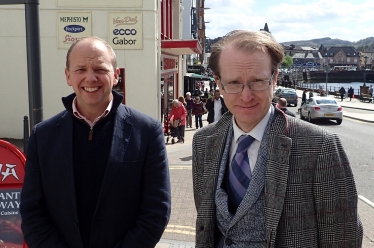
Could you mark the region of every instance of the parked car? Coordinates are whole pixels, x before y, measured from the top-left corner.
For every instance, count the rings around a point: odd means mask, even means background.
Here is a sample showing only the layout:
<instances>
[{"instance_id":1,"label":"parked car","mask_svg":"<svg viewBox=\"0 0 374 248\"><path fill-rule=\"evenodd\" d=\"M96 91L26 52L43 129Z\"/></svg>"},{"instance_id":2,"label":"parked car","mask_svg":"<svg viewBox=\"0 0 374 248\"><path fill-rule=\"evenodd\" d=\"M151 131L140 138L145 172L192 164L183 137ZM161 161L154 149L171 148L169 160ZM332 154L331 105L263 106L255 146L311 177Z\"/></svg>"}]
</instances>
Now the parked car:
<instances>
[{"instance_id":1,"label":"parked car","mask_svg":"<svg viewBox=\"0 0 374 248\"><path fill-rule=\"evenodd\" d=\"M336 120L337 125L341 125L343 118L343 109L334 98L323 96L316 96L309 98L303 106L301 106L300 113L300 119L306 119L310 122L313 122L314 120L321 119Z\"/></svg>"},{"instance_id":2,"label":"parked car","mask_svg":"<svg viewBox=\"0 0 374 248\"><path fill-rule=\"evenodd\" d=\"M296 107L298 103L298 97L296 92L294 89L286 88L279 88L274 92L273 101L274 102L276 103L277 102L279 98L284 98L287 100L287 104L290 105L292 104L293 105Z\"/></svg>"}]
</instances>

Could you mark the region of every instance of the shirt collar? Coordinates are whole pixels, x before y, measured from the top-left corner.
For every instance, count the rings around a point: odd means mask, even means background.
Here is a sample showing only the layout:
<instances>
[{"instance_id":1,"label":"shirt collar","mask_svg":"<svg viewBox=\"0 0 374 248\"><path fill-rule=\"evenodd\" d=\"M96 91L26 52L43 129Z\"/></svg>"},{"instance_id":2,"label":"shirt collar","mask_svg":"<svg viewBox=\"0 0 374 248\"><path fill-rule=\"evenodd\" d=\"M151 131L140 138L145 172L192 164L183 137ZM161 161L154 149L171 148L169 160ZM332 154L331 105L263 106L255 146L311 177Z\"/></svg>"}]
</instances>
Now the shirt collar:
<instances>
[{"instance_id":1,"label":"shirt collar","mask_svg":"<svg viewBox=\"0 0 374 248\"><path fill-rule=\"evenodd\" d=\"M106 109L105 109L103 113L92 122L89 120L84 116L80 113L79 112L76 105L76 101L77 97L75 97L72 103L72 108L74 116L79 119L83 120L91 127L92 127L101 119L107 116L109 113L113 105L113 96L112 98Z\"/></svg>"},{"instance_id":2,"label":"shirt collar","mask_svg":"<svg viewBox=\"0 0 374 248\"><path fill-rule=\"evenodd\" d=\"M242 135L249 135L256 139L257 141L261 142L262 138L268 122L270 118L271 112L271 106L270 106L268 111L264 117L250 132L246 133L240 129L237 125L235 121L235 117L233 116L232 120L233 124L233 129L234 133L233 137L236 143L241 134Z\"/></svg>"}]
</instances>

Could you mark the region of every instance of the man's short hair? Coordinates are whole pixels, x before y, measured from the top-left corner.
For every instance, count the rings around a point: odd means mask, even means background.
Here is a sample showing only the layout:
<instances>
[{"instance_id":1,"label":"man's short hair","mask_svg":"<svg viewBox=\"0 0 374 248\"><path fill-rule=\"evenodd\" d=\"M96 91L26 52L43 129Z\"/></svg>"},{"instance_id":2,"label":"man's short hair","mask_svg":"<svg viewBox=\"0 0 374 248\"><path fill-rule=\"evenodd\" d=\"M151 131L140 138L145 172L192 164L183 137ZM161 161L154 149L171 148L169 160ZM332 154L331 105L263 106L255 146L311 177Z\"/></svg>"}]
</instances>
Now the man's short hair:
<instances>
[{"instance_id":1,"label":"man's short hair","mask_svg":"<svg viewBox=\"0 0 374 248\"><path fill-rule=\"evenodd\" d=\"M236 30L230 32L223 37L217 42L212 45L211 50L211 55L209 61L209 66L213 71L215 76L220 77L219 59L222 52L225 48L230 46L235 48L241 51L245 51L250 52L258 50L269 54L271 58L271 67L272 73L276 71L283 60L284 55L284 51L283 46L278 43L273 37L270 33L263 31L256 31Z\"/></svg>"},{"instance_id":2,"label":"man's short hair","mask_svg":"<svg viewBox=\"0 0 374 248\"><path fill-rule=\"evenodd\" d=\"M75 46L83 41L87 41L88 40L92 42L97 41L98 41L105 45L109 53L112 58L111 61L114 73L116 71L117 67L117 62L116 55L112 47L104 40L98 37L94 36L88 36L90 37L85 37L81 39L77 40L72 44L68 50L66 57L66 68L69 69L70 63L69 59L72 51Z\"/></svg>"},{"instance_id":3,"label":"man's short hair","mask_svg":"<svg viewBox=\"0 0 374 248\"><path fill-rule=\"evenodd\" d=\"M284 98L280 98L279 97L278 102L279 107L283 108L287 107L287 100Z\"/></svg>"},{"instance_id":4,"label":"man's short hair","mask_svg":"<svg viewBox=\"0 0 374 248\"><path fill-rule=\"evenodd\" d=\"M188 92L187 91L186 96L191 96L191 94L192 93Z\"/></svg>"}]
</instances>

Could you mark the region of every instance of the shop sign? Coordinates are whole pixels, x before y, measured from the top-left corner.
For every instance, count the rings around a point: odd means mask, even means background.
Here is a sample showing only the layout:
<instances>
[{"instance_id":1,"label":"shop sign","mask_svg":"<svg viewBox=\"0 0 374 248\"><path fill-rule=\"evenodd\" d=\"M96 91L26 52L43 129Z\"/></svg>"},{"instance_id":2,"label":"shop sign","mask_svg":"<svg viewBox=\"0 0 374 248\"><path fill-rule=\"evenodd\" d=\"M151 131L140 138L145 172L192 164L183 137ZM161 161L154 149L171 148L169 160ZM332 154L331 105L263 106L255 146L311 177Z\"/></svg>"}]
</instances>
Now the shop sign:
<instances>
[{"instance_id":1,"label":"shop sign","mask_svg":"<svg viewBox=\"0 0 374 248\"><path fill-rule=\"evenodd\" d=\"M111 46L115 49L124 49L128 50L143 49L143 41L142 16L142 12L109 12L109 30L108 41Z\"/></svg>"},{"instance_id":2,"label":"shop sign","mask_svg":"<svg viewBox=\"0 0 374 248\"><path fill-rule=\"evenodd\" d=\"M174 72L174 71L178 70L178 57L171 56L165 55L161 55L161 71L162 73L169 72Z\"/></svg>"},{"instance_id":3,"label":"shop sign","mask_svg":"<svg viewBox=\"0 0 374 248\"><path fill-rule=\"evenodd\" d=\"M92 35L92 25L91 12L58 12L57 20L58 24L58 48L64 49L68 49L71 45L75 41Z\"/></svg>"},{"instance_id":4,"label":"shop sign","mask_svg":"<svg viewBox=\"0 0 374 248\"><path fill-rule=\"evenodd\" d=\"M142 1L144 0L104 0L106 1L100 0L57 0L57 6L60 7L103 7L110 8L115 7L130 8L137 8L142 7Z\"/></svg>"}]
</instances>

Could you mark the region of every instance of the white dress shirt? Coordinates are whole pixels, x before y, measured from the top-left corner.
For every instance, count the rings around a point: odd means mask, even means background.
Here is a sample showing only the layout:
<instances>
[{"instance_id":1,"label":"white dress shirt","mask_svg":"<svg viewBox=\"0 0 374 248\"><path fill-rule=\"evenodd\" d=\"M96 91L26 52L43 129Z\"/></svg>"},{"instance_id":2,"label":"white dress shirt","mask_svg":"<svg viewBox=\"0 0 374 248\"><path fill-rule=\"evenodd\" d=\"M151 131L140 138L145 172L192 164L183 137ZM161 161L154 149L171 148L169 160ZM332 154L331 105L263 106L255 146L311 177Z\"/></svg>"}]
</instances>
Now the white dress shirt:
<instances>
[{"instance_id":1,"label":"white dress shirt","mask_svg":"<svg viewBox=\"0 0 374 248\"><path fill-rule=\"evenodd\" d=\"M246 133L239 128L236 123L235 120L234 115L232 119L233 123L233 130L234 132L230 150L230 164L236 152L236 151L238 144L237 142L239 137L242 135L251 135L255 140L250 146L247 151L249 158L250 167L252 172L256 164L258 153L264 132L268 122L270 118L271 110L271 105L267 113L264 117L250 132Z\"/></svg>"},{"instance_id":2,"label":"white dress shirt","mask_svg":"<svg viewBox=\"0 0 374 248\"><path fill-rule=\"evenodd\" d=\"M222 105L220 97L217 101L214 97L213 100L214 98L214 122L219 121L222 116L221 111Z\"/></svg>"}]
</instances>

